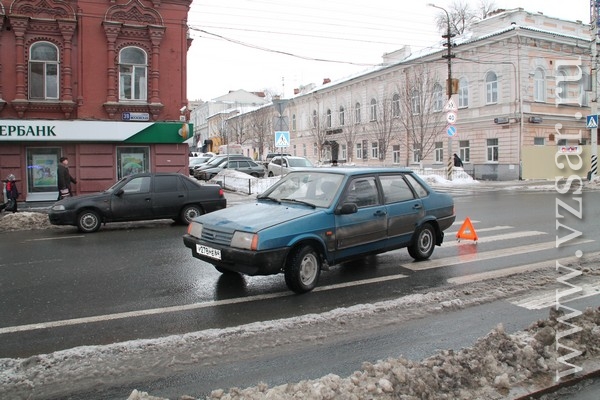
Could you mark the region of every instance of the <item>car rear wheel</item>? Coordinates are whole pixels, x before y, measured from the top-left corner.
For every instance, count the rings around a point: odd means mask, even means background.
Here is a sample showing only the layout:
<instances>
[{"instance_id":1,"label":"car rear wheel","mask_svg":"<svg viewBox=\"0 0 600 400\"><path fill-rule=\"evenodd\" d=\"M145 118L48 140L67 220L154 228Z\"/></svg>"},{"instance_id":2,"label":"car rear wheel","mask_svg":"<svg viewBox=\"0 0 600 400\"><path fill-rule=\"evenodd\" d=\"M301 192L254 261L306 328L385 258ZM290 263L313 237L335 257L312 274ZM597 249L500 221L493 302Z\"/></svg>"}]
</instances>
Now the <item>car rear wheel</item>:
<instances>
[{"instance_id":1,"label":"car rear wheel","mask_svg":"<svg viewBox=\"0 0 600 400\"><path fill-rule=\"evenodd\" d=\"M435 244L435 230L433 226L429 223L425 223L416 230L414 237L414 241L408 248L409 255L416 260L419 261L428 259L432 254L434 250Z\"/></svg>"},{"instance_id":2,"label":"car rear wheel","mask_svg":"<svg viewBox=\"0 0 600 400\"><path fill-rule=\"evenodd\" d=\"M199 216L204 214L203 210L198 206L196 205L186 205L181 211L179 220L181 223L188 224L195 218Z\"/></svg>"},{"instance_id":3,"label":"car rear wheel","mask_svg":"<svg viewBox=\"0 0 600 400\"><path fill-rule=\"evenodd\" d=\"M319 277L321 269L321 264L319 255L311 245L305 245L295 250L291 255L285 269L285 281L289 289L299 294L310 291L316 287Z\"/></svg>"},{"instance_id":4,"label":"car rear wheel","mask_svg":"<svg viewBox=\"0 0 600 400\"><path fill-rule=\"evenodd\" d=\"M85 233L92 233L98 231L101 225L101 220L99 215L96 211L92 210L85 210L78 215L77 220L77 226L79 231Z\"/></svg>"}]
</instances>

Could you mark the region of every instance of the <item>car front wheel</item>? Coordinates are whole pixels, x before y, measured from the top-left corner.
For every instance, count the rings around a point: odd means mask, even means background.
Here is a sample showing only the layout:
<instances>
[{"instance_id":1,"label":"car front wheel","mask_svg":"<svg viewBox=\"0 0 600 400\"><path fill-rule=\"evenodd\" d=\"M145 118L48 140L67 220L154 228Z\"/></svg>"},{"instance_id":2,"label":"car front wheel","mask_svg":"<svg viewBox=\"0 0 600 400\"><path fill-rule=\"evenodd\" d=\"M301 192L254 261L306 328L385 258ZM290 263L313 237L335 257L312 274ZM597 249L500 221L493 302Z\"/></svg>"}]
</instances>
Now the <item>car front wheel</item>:
<instances>
[{"instance_id":1,"label":"car front wheel","mask_svg":"<svg viewBox=\"0 0 600 400\"><path fill-rule=\"evenodd\" d=\"M415 231L414 241L408 248L409 255L416 260L419 261L428 259L432 254L434 250L435 242L435 230L431 224L425 223L417 229L416 233Z\"/></svg>"},{"instance_id":2,"label":"car front wheel","mask_svg":"<svg viewBox=\"0 0 600 400\"><path fill-rule=\"evenodd\" d=\"M80 232L87 233L92 233L98 231L101 225L101 220L99 215L96 211L90 210L85 210L78 215L77 222L77 226Z\"/></svg>"},{"instance_id":3,"label":"car front wheel","mask_svg":"<svg viewBox=\"0 0 600 400\"><path fill-rule=\"evenodd\" d=\"M195 218L201 215L203 215L203 211L199 206L193 205L186 205L181 211L180 215L180 219L179 219L181 223L188 224Z\"/></svg>"},{"instance_id":4,"label":"car front wheel","mask_svg":"<svg viewBox=\"0 0 600 400\"><path fill-rule=\"evenodd\" d=\"M305 245L295 250L291 255L285 269L285 279L287 287L296 293L301 294L313 290L316 286L320 275L321 267L320 257L313 247L309 245Z\"/></svg>"}]
</instances>

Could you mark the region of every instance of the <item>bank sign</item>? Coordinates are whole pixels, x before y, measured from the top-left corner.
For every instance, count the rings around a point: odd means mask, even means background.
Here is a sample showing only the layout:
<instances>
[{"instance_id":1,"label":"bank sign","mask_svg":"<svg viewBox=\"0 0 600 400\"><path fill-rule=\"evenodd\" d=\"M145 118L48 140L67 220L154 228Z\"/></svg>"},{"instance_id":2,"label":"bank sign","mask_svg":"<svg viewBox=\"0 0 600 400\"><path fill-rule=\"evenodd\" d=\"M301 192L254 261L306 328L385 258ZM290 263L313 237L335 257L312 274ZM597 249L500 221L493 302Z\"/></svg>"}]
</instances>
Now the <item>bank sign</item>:
<instances>
[{"instance_id":1,"label":"bank sign","mask_svg":"<svg viewBox=\"0 0 600 400\"><path fill-rule=\"evenodd\" d=\"M26 121L22 120L0 120L0 142L52 142L57 141L70 142L109 142L142 143L150 144L157 143L181 143L188 139L189 133L194 130L187 123L175 122L139 122L134 124L126 122L116 121L71 121L37 120Z\"/></svg>"}]
</instances>

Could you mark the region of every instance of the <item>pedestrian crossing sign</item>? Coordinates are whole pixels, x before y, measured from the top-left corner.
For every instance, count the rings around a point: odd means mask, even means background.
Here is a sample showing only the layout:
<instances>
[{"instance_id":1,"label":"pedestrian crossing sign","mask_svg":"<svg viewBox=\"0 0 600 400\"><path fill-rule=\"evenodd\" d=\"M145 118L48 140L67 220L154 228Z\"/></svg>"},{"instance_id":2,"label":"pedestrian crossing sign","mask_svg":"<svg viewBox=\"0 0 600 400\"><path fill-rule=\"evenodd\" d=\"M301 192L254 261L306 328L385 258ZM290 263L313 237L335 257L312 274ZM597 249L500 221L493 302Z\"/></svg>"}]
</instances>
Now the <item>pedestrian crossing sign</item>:
<instances>
[{"instance_id":1,"label":"pedestrian crossing sign","mask_svg":"<svg viewBox=\"0 0 600 400\"><path fill-rule=\"evenodd\" d=\"M594 128L598 128L598 115L590 115L586 117L586 128L592 129Z\"/></svg>"},{"instance_id":2,"label":"pedestrian crossing sign","mask_svg":"<svg viewBox=\"0 0 600 400\"><path fill-rule=\"evenodd\" d=\"M275 134L275 147L280 148L285 147L289 147L290 145L290 132L288 131L276 131Z\"/></svg>"}]
</instances>

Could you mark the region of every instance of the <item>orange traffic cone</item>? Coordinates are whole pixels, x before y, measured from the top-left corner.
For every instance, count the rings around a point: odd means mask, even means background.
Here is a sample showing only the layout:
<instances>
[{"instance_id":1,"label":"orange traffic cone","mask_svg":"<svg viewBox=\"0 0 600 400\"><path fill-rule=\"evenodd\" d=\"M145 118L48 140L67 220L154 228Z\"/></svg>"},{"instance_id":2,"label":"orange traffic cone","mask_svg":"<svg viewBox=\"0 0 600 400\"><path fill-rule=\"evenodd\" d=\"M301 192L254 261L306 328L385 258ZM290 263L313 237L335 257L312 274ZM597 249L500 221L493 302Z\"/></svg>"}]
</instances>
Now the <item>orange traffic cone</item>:
<instances>
[{"instance_id":1,"label":"orange traffic cone","mask_svg":"<svg viewBox=\"0 0 600 400\"><path fill-rule=\"evenodd\" d=\"M468 239L476 241L478 240L478 237L476 233L472 223L469 217L467 217L462 225L456 235L457 240L464 239Z\"/></svg>"}]
</instances>

